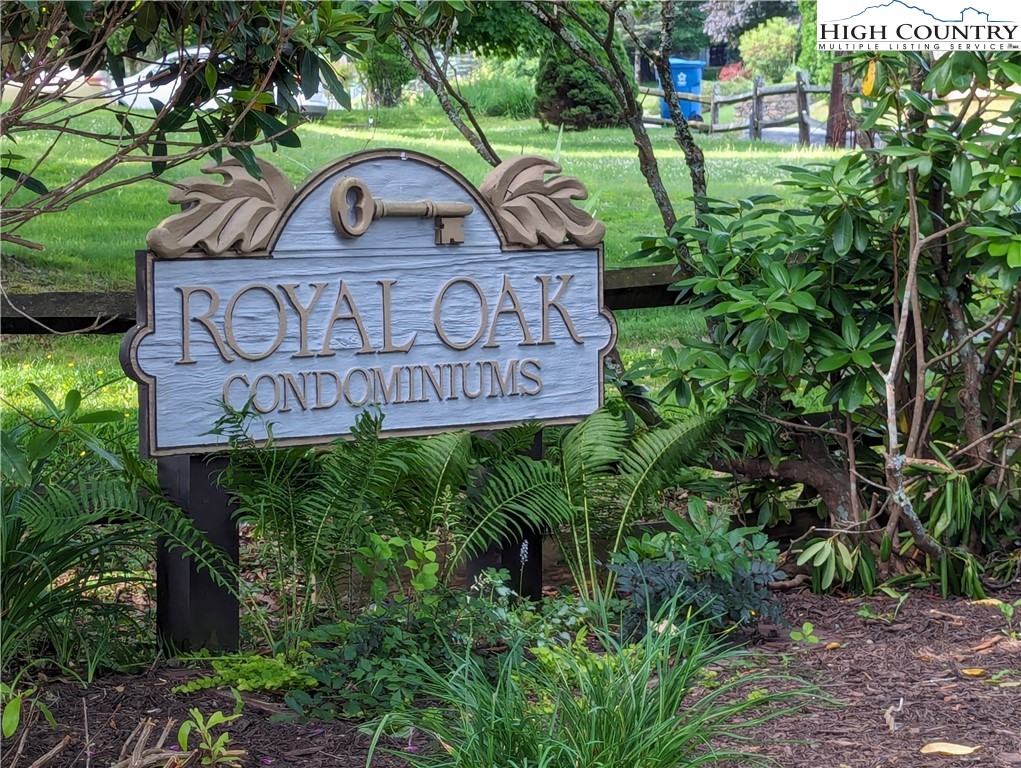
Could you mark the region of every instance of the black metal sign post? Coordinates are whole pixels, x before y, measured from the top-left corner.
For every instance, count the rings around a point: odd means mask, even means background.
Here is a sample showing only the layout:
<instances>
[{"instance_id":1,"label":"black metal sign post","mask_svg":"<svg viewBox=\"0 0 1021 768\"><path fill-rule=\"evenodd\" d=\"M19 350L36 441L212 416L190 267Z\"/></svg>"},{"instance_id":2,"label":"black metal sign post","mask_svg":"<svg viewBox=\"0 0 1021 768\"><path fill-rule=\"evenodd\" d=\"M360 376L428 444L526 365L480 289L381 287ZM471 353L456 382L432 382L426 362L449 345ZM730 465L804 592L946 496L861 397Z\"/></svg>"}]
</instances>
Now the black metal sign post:
<instances>
[{"instance_id":1,"label":"black metal sign post","mask_svg":"<svg viewBox=\"0 0 1021 768\"><path fill-rule=\"evenodd\" d=\"M506 569L510 575L509 587L522 596L531 600L539 600L542 596L543 579L542 572L542 545L544 536L541 532L525 529L520 537L513 537L509 540L495 543L484 552L468 561L466 568L466 586L470 589L483 571L487 569ZM528 456L534 460L540 460L544 457L543 434L540 429L536 434Z\"/></svg>"},{"instance_id":2,"label":"black metal sign post","mask_svg":"<svg viewBox=\"0 0 1021 768\"><path fill-rule=\"evenodd\" d=\"M170 551L160 541L156 557L157 625L161 644L171 652L185 652L204 648L217 651L235 651L239 644L239 606L235 583L233 592L215 581L208 573L197 570L192 559L179 550ZM209 543L219 548L236 565L239 558L239 540L230 497L218 484L218 477L226 465L226 459L191 454L158 458L157 468L160 485L169 500L180 507L205 535Z\"/></svg>"}]
</instances>

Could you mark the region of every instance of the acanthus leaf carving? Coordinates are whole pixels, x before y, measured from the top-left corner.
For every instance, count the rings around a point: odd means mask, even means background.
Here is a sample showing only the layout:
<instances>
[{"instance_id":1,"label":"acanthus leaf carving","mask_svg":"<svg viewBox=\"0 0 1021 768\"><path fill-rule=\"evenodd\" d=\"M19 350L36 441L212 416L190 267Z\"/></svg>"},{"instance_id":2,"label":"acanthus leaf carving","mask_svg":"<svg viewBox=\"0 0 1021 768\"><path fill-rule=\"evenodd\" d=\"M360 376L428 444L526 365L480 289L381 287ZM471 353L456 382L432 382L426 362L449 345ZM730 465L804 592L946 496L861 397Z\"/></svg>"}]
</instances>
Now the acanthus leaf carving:
<instances>
[{"instance_id":1,"label":"acanthus leaf carving","mask_svg":"<svg viewBox=\"0 0 1021 768\"><path fill-rule=\"evenodd\" d=\"M549 159L537 156L522 155L511 158L495 168L488 174L479 189L493 207L499 223L508 241L513 244L535 247L540 241L552 249L572 243L584 247L593 247L601 242L605 233L605 225L574 204L574 200L585 200L588 195L586 188L576 177L558 176L544 181L546 174L560 174L561 167Z\"/></svg>"},{"instance_id":2,"label":"acanthus leaf carving","mask_svg":"<svg viewBox=\"0 0 1021 768\"><path fill-rule=\"evenodd\" d=\"M181 205L182 211L165 219L147 235L147 245L158 255L165 258L178 258L199 247L206 255L220 255L233 251L241 255L265 250L283 211L294 196L294 187L287 177L274 165L258 160L263 175L260 180L253 179L237 159L232 158L220 164L208 164L201 173L222 176L222 183L203 177L191 177L178 182L168 195L169 202Z\"/></svg>"}]
</instances>

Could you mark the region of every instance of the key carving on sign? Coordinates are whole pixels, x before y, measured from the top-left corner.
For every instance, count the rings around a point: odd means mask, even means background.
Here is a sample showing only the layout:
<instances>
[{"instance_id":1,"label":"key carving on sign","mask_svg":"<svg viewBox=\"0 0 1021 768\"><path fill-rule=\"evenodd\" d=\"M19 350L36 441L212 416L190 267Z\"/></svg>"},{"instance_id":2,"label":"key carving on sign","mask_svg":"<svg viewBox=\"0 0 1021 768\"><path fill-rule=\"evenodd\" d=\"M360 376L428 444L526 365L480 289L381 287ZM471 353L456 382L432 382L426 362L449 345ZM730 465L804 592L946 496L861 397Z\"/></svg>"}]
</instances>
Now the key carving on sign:
<instances>
[{"instance_id":1,"label":"key carving on sign","mask_svg":"<svg viewBox=\"0 0 1021 768\"><path fill-rule=\"evenodd\" d=\"M356 238L365 233L373 221L385 217L407 217L434 218L436 227L436 245L464 243L463 223L465 217L471 214L474 208L471 204L457 201L386 201L373 198L367 184L357 177L345 176L334 185L331 195L331 212L337 232L344 238Z\"/></svg>"}]
</instances>

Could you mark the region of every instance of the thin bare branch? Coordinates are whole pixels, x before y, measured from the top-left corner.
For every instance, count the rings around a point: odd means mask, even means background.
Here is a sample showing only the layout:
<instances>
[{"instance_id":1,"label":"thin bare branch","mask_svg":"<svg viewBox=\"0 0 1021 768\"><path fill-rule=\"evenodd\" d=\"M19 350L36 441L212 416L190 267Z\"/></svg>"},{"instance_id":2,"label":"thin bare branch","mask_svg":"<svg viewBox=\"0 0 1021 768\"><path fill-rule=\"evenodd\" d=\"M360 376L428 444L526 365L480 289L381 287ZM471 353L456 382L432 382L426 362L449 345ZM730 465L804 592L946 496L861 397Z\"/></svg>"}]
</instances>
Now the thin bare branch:
<instances>
[{"instance_id":1,"label":"thin bare branch","mask_svg":"<svg viewBox=\"0 0 1021 768\"><path fill-rule=\"evenodd\" d=\"M968 452L980 444L987 441L991 440L995 437L1008 433L1013 429L1021 424L1021 418L1017 418L983 435L976 440L950 454L947 458L952 459Z\"/></svg>"},{"instance_id":2,"label":"thin bare branch","mask_svg":"<svg viewBox=\"0 0 1021 768\"><path fill-rule=\"evenodd\" d=\"M401 44L401 48L415 69L437 97L445 114L451 122L486 162L493 166L499 165L501 160L489 142L482 128L477 122L471 109L445 76L435 60L428 45L423 45L430 53L430 62L423 59L416 48L416 41L410 30L398 26L395 31ZM453 105L452 98L456 99L473 125L466 124L458 108Z\"/></svg>"}]
</instances>

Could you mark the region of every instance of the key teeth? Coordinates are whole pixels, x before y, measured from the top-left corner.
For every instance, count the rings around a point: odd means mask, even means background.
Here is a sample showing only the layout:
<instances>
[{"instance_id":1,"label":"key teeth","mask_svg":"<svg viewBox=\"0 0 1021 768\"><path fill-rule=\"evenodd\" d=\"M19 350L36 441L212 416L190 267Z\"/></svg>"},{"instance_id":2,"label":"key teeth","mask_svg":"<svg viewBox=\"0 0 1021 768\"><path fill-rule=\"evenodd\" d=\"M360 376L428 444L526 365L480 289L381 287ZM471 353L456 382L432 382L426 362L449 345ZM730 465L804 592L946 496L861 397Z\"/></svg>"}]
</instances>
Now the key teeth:
<instances>
[{"instance_id":1,"label":"key teeth","mask_svg":"<svg viewBox=\"0 0 1021 768\"><path fill-rule=\"evenodd\" d=\"M437 217L436 222L436 245L459 244L464 243L464 233L463 229L464 217Z\"/></svg>"}]
</instances>

